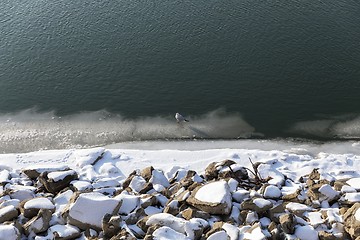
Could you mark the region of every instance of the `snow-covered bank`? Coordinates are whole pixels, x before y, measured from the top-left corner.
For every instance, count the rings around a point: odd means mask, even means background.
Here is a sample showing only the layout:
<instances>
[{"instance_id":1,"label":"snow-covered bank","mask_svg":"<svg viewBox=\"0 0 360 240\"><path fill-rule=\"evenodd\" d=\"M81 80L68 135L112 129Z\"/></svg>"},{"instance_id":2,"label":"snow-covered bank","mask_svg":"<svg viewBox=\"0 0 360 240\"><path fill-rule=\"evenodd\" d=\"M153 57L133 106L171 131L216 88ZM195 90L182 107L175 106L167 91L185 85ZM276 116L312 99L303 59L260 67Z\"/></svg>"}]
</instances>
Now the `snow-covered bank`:
<instances>
[{"instance_id":1,"label":"snow-covered bank","mask_svg":"<svg viewBox=\"0 0 360 240\"><path fill-rule=\"evenodd\" d=\"M11 233L15 238L21 235L23 239L52 239L55 235L59 239L79 238L85 239L91 236L106 239L119 233L143 239L147 232L155 239L220 239L228 237L232 239L265 239L269 237L284 236L290 239L329 239L324 236L342 239L358 236L356 225L359 220L360 182L360 156L357 142L348 143L348 154L341 147L336 154L337 144L328 145L327 151L318 151L326 148L322 146L308 148L304 145L282 145L282 150L274 150L268 145L262 150L249 147L244 141L240 148L228 147L198 150L178 150L172 149L152 150L120 148L122 146L110 146L106 148L57 150L42 151L18 154L0 154L0 179L1 187L0 210L0 237Z\"/></svg>"}]
</instances>

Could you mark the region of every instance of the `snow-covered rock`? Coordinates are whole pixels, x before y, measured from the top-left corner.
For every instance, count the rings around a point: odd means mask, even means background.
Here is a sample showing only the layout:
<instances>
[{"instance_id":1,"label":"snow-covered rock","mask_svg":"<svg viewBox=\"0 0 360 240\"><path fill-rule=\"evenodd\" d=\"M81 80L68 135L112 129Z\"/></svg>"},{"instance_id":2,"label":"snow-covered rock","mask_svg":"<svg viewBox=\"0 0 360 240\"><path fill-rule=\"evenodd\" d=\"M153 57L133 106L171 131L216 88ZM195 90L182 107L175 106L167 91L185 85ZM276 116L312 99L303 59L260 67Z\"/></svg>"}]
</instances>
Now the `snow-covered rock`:
<instances>
[{"instance_id":1,"label":"snow-covered rock","mask_svg":"<svg viewBox=\"0 0 360 240\"><path fill-rule=\"evenodd\" d=\"M298 225L296 228L295 233L296 237L300 240L318 240L318 233L311 225L307 225L303 226Z\"/></svg>"},{"instance_id":2,"label":"snow-covered rock","mask_svg":"<svg viewBox=\"0 0 360 240\"><path fill-rule=\"evenodd\" d=\"M87 165L93 165L96 161L100 159L105 150L104 148L96 148L92 149L84 149L75 151L74 156L75 154L76 158L75 161L77 166L82 167L86 166Z\"/></svg>"},{"instance_id":3,"label":"snow-covered rock","mask_svg":"<svg viewBox=\"0 0 360 240\"><path fill-rule=\"evenodd\" d=\"M277 199L279 199L282 195L281 191L278 187L273 185L268 185L270 186L265 187L263 194L264 198Z\"/></svg>"},{"instance_id":4,"label":"snow-covered rock","mask_svg":"<svg viewBox=\"0 0 360 240\"><path fill-rule=\"evenodd\" d=\"M43 197L39 197L26 201L22 206L21 204L20 210L26 218L31 218L37 215L41 208L42 209L47 209L54 213L55 209L55 205L47 198Z\"/></svg>"},{"instance_id":5,"label":"snow-covered rock","mask_svg":"<svg viewBox=\"0 0 360 240\"><path fill-rule=\"evenodd\" d=\"M6 221L12 220L17 217L18 217L19 214L17 209L12 205L8 205L10 206L6 206L0 209L0 223L2 223Z\"/></svg>"},{"instance_id":6,"label":"snow-covered rock","mask_svg":"<svg viewBox=\"0 0 360 240\"><path fill-rule=\"evenodd\" d=\"M186 235L176 231L171 228L166 226L162 226L154 231L152 235L154 240L192 240L186 236Z\"/></svg>"},{"instance_id":7,"label":"snow-covered rock","mask_svg":"<svg viewBox=\"0 0 360 240\"><path fill-rule=\"evenodd\" d=\"M0 227L0 239L19 240L21 236L21 234L18 228L17 228L12 224L1 224Z\"/></svg>"},{"instance_id":8,"label":"snow-covered rock","mask_svg":"<svg viewBox=\"0 0 360 240\"><path fill-rule=\"evenodd\" d=\"M80 236L81 234L80 230L76 227L68 224L64 225L55 225L50 227L48 231L48 236L52 238L49 239L74 239Z\"/></svg>"},{"instance_id":9,"label":"snow-covered rock","mask_svg":"<svg viewBox=\"0 0 360 240\"><path fill-rule=\"evenodd\" d=\"M230 190L228 185L226 181L216 181L204 185L199 187L192 192L190 196L186 201L190 204L199 209L212 214L228 214L231 212L232 202L232 198Z\"/></svg>"},{"instance_id":10,"label":"snow-covered rock","mask_svg":"<svg viewBox=\"0 0 360 240\"><path fill-rule=\"evenodd\" d=\"M102 225L102 218L107 214L113 214L118 212L121 202L117 199L110 198L100 193L81 193L78 197L73 205L70 206L68 214L68 223L78 227L81 229L86 229L90 227L95 229L100 230Z\"/></svg>"}]
</instances>

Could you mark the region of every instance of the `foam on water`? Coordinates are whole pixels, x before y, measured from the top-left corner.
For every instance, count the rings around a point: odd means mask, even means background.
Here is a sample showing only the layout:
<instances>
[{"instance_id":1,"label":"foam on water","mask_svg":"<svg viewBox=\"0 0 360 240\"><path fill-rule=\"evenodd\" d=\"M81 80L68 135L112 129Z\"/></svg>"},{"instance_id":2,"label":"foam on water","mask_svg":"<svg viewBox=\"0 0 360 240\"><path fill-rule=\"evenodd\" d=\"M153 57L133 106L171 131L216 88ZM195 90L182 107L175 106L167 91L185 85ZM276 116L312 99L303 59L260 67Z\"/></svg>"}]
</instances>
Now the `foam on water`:
<instances>
[{"instance_id":1,"label":"foam on water","mask_svg":"<svg viewBox=\"0 0 360 240\"><path fill-rule=\"evenodd\" d=\"M249 137L254 132L254 128L244 121L240 114L235 113L229 114L222 110L216 110L200 116L191 117L190 123L177 124L173 116L140 117L135 119L128 119L124 118L120 115L110 113L106 111L101 111L82 113L66 116L59 117L53 112L40 113L33 109L0 116L0 152L6 153L11 152L25 152L45 149L82 148L103 145L120 142L129 141L180 139L198 138L199 139L229 139Z\"/></svg>"},{"instance_id":2,"label":"foam on water","mask_svg":"<svg viewBox=\"0 0 360 240\"><path fill-rule=\"evenodd\" d=\"M176 123L174 116L162 116L140 117L133 119L129 119L117 114L113 114L106 111L87 112L58 117L54 112L40 112L35 109L28 109L20 112L0 115L0 153L25 152L48 149L83 148L108 145L127 142L137 142L134 146L128 144L128 147L146 147L146 141L162 141L192 139L222 140L226 139L231 140L237 139L266 138L266 134L257 133L254 127L245 121L239 113L228 113L223 108L198 116L186 116L190 118L190 123ZM289 129L278 135L281 136L292 137L301 136L308 139L319 138L329 140L339 140L350 139L355 140L360 138L360 116L346 116L326 118L321 120L298 122ZM204 148L211 147L212 143L208 142L197 147ZM180 148L191 148L191 146L185 147L180 144L174 145ZM215 145L219 147L223 145L218 140ZM224 142L223 146L233 146L228 142ZM279 150L284 143L283 142L276 146ZM252 143L247 147L257 147ZM188 141L191 145L194 141ZM241 145L245 144L244 140Z\"/></svg>"}]
</instances>

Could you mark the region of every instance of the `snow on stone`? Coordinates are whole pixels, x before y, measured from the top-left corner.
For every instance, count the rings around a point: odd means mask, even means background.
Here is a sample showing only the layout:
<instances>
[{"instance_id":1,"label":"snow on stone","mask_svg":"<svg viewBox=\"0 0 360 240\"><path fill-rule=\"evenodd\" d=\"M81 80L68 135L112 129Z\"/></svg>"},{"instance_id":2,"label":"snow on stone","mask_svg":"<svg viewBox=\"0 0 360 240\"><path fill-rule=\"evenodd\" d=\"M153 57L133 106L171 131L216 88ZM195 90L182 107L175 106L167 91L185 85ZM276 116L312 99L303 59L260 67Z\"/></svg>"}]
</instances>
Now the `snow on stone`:
<instances>
[{"instance_id":1,"label":"snow on stone","mask_svg":"<svg viewBox=\"0 0 360 240\"><path fill-rule=\"evenodd\" d=\"M116 187L120 186L120 185L119 181L116 180L112 178L102 178L100 179L99 179L95 182L92 184L94 188L101 188L112 187Z\"/></svg>"},{"instance_id":2,"label":"snow on stone","mask_svg":"<svg viewBox=\"0 0 360 240\"><path fill-rule=\"evenodd\" d=\"M4 201L0 204L0 208L2 208L8 206L15 206L13 207L18 208L20 204L20 200L18 199L9 199L5 201Z\"/></svg>"},{"instance_id":3,"label":"snow on stone","mask_svg":"<svg viewBox=\"0 0 360 240\"><path fill-rule=\"evenodd\" d=\"M18 229L15 226L11 225L7 225L1 224L0 227L0 239L18 239L19 234L20 234Z\"/></svg>"},{"instance_id":4,"label":"snow on stone","mask_svg":"<svg viewBox=\"0 0 360 240\"><path fill-rule=\"evenodd\" d=\"M56 207L56 211L62 211L68 203L70 201L72 194L73 196L73 192L72 190L68 190L59 194L53 199Z\"/></svg>"},{"instance_id":5,"label":"snow on stone","mask_svg":"<svg viewBox=\"0 0 360 240\"><path fill-rule=\"evenodd\" d=\"M338 222L342 223L343 221L342 217L339 212L339 209L337 208L331 208L326 211L327 213L328 218L327 216L327 218L330 223Z\"/></svg>"},{"instance_id":6,"label":"snow on stone","mask_svg":"<svg viewBox=\"0 0 360 240\"><path fill-rule=\"evenodd\" d=\"M86 191L93 189L93 187L91 183L87 181L75 180L70 183L76 190L77 190L81 192Z\"/></svg>"},{"instance_id":7,"label":"snow on stone","mask_svg":"<svg viewBox=\"0 0 360 240\"><path fill-rule=\"evenodd\" d=\"M263 208L269 205L272 205L272 203L268 200L261 198L257 198L253 200L253 203L260 208Z\"/></svg>"},{"instance_id":8,"label":"snow on stone","mask_svg":"<svg viewBox=\"0 0 360 240\"><path fill-rule=\"evenodd\" d=\"M245 200L246 199L250 198L250 192L248 190L242 189L238 189L237 191L233 192L232 196L234 200L240 203L241 202Z\"/></svg>"},{"instance_id":9,"label":"snow on stone","mask_svg":"<svg viewBox=\"0 0 360 240\"><path fill-rule=\"evenodd\" d=\"M104 153L105 149L103 148L95 148L91 149L84 149L75 151L74 155L76 156L75 162L76 160L76 165L80 167L83 167L87 165L91 165Z\"/></svg>"},{"instance_id":10,"label":"snow on stone","mask_svg":"<svg viewBox=\"0 0 360 240\"><path fill-rule=\"evenodd\" d=\"M119 204L119 200L110 198L100 193L84 193L79 195L75 202L71 207L69 211L69 216L77 221L91 225L97 227L101 230L101 224L103 216L108 213L112 213Z\"/></svg>"},{"instance_id":11,"label":"snow on stone","mask_svg":"<svg viewBox=\"0 0 360 240\"><path fill-rule=\"evenodd\" d=\"M347 193L341 198L352 203L359 202L360 202L360 193L358 192L354 193Z\"/></svg>"},{"instance_id":12,"label":"snow on stone","mask_svg":"<svg viewBox=\"0 0 360 240\"><path fill-rule=\"evenodd\" d=\"M346 183L350 185L352 187L358 190L360 190L360 178L353 178L349 179Z\"/></svg>"},{"instance_id":13,"label":"snow on stone","mask_svg":"<svg viewBox=\"0 0 360 240\"><path fill-rule=\"evenodd\" d=\"M0 171L0 183L8 181L10 177L10 173L9 171L5 169L5 170Z\"/></svg>"},{"instance_id":14,"label":"snow on stone","mask_svg":"<svg viewBox=\"0 0 360 240\"><path fill-rule=\"evenodd\" d=\"M221 230L221 231L216 232L210 235L207 239L208 240L215 240L224 239L228 239L228 233L227 235L226 231Z\"/></svg>"},{"instance_id":15,"label":"snow on stone","mask_svg":"<svg viewBox=\"0 0 360 240\"><path fill-rule=\"evenodd\" d=\"M301 226L298 225L295 230L295 236L301 240L318 240L318 233L313 227L309 225Z\"/></svg>"},{"instance_id":16,"label":"snow on stone","mask_svg":"<svg viewBox=\"0 0 360 240\"><path fill-rule=\"evenodd\" d=\"M306 212L305 211L304 216L309 219L310 224L316 227L317 226L323 223L324 223L324 219L322 219L322 214L319 212Z\"/></svg>"},{"instance_id":17,"label":"snow on stone","mask_svg":"<svg viewBox=\"0 0 360 240\"><path fill-rule=\"evenodd\" d=\"M148 207L144 209L146 215L148 215L148 216L160 213L164 210L162 209L157 207L151 206Z\"/></svg>"},{"instance_id":18,"label":"snow on stone","mask_svg":"<svg viewBox=\"0 0 360 240\"><path fill-rule=\"evenodd\" d=\"M59 238L62 239L67 239L71 236L75 234L80 232L80 231L77 227L67 224L65 225L55 225L50 227L48 231L50 236L54 236L55 234L56 233Z\"/></svg>"},{"instance_id":19,"label":"snow on stone","mask_svg":"<svg viewBox=\"0 0 360 240\"><path fill-rule=\"evenodd\" d=\"M254 229L249 233L249 232L244 233L243 238L244 239L258 240L262 240L267 239L265 235L262 231L260 225Z\"/></svg>"},{"instance_id":20,"label":"snow on stone","mask_svg":"<svg viewBox=\"0 0 360 240\"><path fill-rule=\"evenodd\" d=\"M185 234L186 234L185 229L185 227L187 223L187 221L181 218L178 218L170 214L166 213L160 213L152 215L151 215L147 221L146 220L146 225L152 225L159 224L162 226L166 226L180 233Z\"/></svg>"},{"instance_id":21,"label":"snow on stone","mask_svg":"<svg viewBox=\"0 0 360 240\"><path fill-rule=\"evenodd\" d=\"M338 196L339 193L332 188L329 184L325 184L323 185L319 188L319 192L326 196L328 200L332 200L333 199L337 196Z\"/></svg>"},{"instance_id":22,"label":"snow on stone","mask_svg":"<svg viewBox=\"0 0 360 240\"><path fill-rule=\"evenodd\" d=\"M51 172L46 176L50 179L53 179L55 183L56 182L63 180L66 176L75 174L77 173L73 170L69 170L65 171L61 171Z\"/></svg>"},{"instance_id":23,"label":"snow on stone","mask_svg":"<svg viewBox=\"0 0 360 240\"><path fill-rule=\"evenodd\" d=\"M140 203L140 198L139 196L135 196L123 193L122 193L113 198L123 202L122 203L120 208L119 211L120 214L128 214L134 210L136 208L137 208Z\"/></svg>"},{"instance_id":24,"label":"snow on stone","mask_svg":"<svg viewBox=\"0 0 360 240\"><path fill-rule=\"evenodd\" d=\"M355 213L354 215L356 220L359 221L360 221L360 208L358 208Z\"/></svg>"},{"instance_id":25,"label":"snow on stone","mask_svg":"<svg viewBox=\"0 0 360 240\"><path fill-rule=\"evenodd\" d=\"M47 198L41 197L37 198L35 198L28 201L24 204L24 209L29 209L33 208L38 209L54 209L55 207L53 203Z\"/></svg>"},{"instance_id":26,"label":"snow on stone","mask_svg":"<svg viewBox=\"0 0 360 240\"><path fill-rule=\"evenodd\" d=\"M226 231L227 234L230 238L230 240L238 240L239 236L239 229L235 226L233 225L228 223L224 223L224 226L223 224L222 229Z\"/></svg>"},{"instance_id":27,"label":"snow on stone","mask_svg":"<svg viewBox=\"0 0 360 240\"><path fill-rule=\"evenodd\" d=\"M192 240L189 238L185 235L176 231L169 227L165 226L163 226L154 231L153 235L154 239L155 240Z\"/></svg>"},{"instance_id":28,"label":"snow on stone","mask_svg":"<svg viewBox=\"0 0 360 240\"><path fill-rule=\"evenodd\" d=\"M136 192L140 192L144 187L146 183L146 181L143 177L139 176L134 176L129 185L129 187L130 187Z\"/></svg>"},{"instance_id":29,"label":"snow on stone","mask_svg":"<svg viewBox=\"0 0 360 240\"><path fill-rule=\"evenodd\" d=\"M239 185L238 181L234 180L236 179L231 178L228 180L228 184L229 186L230 192L235 192L237 189L238 183Z\"/></svg>"},{"instance_id":30,"label":"snow on stone","mask_svg":"<svg viewBox=\"0 0 360 240\"><path fill-rule=\"evenodd\" d=\"M108 177L112 176L116 176L117 178L122 177L120 178L125 178L125 176L118 167L116 167L113 163L109 162L105 162L107 163L102 164L99 169L99 173L102 175L108 176Z\"/></svg>"},{"instance_id":31,"label":"snow on stone","mask_svg":"<svg viewBox=\"0 0 360 240\"><path fill-rule=\"evenodd\" d=\"M195 195L195 198L199 200L204 202L217 203L229 203L228 205L232 204L231 203L231 196L229 187L227 183L228 182L221 180L223 181L218 181L206 184L199 189Z\"/></svg>"},{"instance_id":32,"label":"snow on stone","mask_svg":"<svg viewBox=\"0 0 360 240\"><path fill-rule=\"evenodd\" d=\"M358 191L354 188L350 186L346 185L344 185L343 187L342 185L341 192L344 193L351 193L352 192L353 193Z\"/></svg>"},{"instance_id":33,"label":"snow on stone","mask_svg":"<svg viewBox=\"0 0 360 240\"><path fill-rule=\"evenodd\" d=\"M282 194L280 189L277 187L273 185L270 185L266 187L264 191L264 194L263 194L265 198L271 198L276 199L280 198Z\"/></svg>"},{"instance_id":34,"label":"snow on stone","mask_svg":"<svg viewBox=\"0 0 360 240\"><path fill-rule=\"evenodd\" d=\"M286 208L292 211L308 211L312 210L312 208L304 204L293 202L289 202L291 203L286 204Z\"/></svg>"},{"instance_id":35,"label":"snow on stone","mask_svg":"<svg viewBox=\"0 0 360 240\"><path fill-rule=\"evenodd\" d=\"M151 182L153 184L157 184L161 185L165 187L169 187L170 185L168 179L167 179L162 171L154 169L152 172L152 176L149 182Z\"/></svg>"},{"instance_id":36,"label":"snow on stone","mask_svg":"<svg viewBox=\"0 0 360 240\"><path fill-rule=\"evenodd\" d=\"M16 209L13 205L9 205L9 206L4 207L0 209L0 218L1 218L6 214L12 211L16 210Z\"/></svg>"}]
</instances>

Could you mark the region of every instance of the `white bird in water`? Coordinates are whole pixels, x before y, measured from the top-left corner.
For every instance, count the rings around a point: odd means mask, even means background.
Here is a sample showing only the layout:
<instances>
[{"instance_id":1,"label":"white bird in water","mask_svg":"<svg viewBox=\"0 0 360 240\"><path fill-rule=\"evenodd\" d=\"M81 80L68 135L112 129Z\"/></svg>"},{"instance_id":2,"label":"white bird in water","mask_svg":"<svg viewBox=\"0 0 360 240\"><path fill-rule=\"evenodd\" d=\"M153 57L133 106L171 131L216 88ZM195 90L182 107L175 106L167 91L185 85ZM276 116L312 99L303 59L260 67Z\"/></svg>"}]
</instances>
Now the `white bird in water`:
<instances>
[{"instance_id":1,"label":"white bird in water","mask_svg":"<svg viewBox=\"0 0 360 240\"><path fill-rule=\"evenodd\" d=\"M182 114L177 113L176 112L175 117L178 123L183 122L189 122L189 120L185 119L186 118L181 115Z\"/></svg>"}]
</instances>

